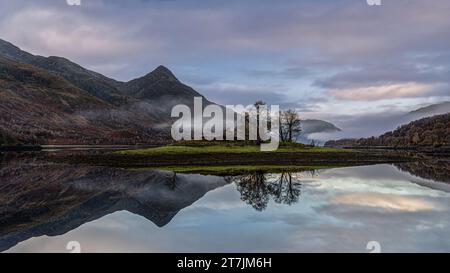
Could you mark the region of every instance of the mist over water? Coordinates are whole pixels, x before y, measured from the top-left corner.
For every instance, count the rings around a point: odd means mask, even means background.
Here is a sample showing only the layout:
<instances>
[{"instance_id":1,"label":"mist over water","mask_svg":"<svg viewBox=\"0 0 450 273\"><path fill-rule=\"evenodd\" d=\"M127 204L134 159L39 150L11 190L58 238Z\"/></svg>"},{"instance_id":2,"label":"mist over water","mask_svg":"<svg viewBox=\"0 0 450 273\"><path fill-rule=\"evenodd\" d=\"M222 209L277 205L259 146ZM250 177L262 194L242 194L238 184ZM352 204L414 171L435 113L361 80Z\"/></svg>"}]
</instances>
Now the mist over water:
<instances>
[{"instance_id":1,"label":"mist over water","mask_svg":"<svg viewBox=\"0 0 450 273\"><path fill-rule=\"evenodd\" d=\"M396 129L400 126L422 118L429 117L434 115L443 114L450 112L450 103L448 103L430 112L411 112L389 111L372 114L350 115L344 115L326 116L324 119L331 122L341 129L341 131L329 132L320 132L306 135L308 138L322 141L342 139L343 138L362 138L374 136L378 136Z\"/></svg>"}]
</instances>

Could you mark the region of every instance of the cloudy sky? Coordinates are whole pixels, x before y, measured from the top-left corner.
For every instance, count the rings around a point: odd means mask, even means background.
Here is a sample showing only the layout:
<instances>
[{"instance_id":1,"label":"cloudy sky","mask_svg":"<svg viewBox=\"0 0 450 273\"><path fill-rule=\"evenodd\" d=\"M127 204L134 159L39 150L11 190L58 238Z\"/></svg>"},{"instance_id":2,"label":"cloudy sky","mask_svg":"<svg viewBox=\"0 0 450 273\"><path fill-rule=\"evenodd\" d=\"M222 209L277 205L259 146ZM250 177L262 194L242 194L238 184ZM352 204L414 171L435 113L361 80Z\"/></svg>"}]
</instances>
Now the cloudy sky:
<instances>
[{"instance_id":1,"label":"cloudy sky","mask_svg":"<svg viewBox=\"0 0 450 273\"><path fill-rule=\"evenodd\" d=\"M84 66L119 80L126 81L146 74L161 64L167 66L184 82L192 86L211 100L223 104L248 104L258 99L274 104L298 108L304 117L327 119L342 127L353 125L362 127L365 122L353 118L365 116L368 120L400 113L426 105L450 99L449 85L450 55L450 0L383 0L383 6L368 6L365 0L287 0L283 1L263 0L132 0L81 0L81 6L68 6L65 0L0 0L0 38L7 40L32 53L46 56L53 55L64 56ZM384 123L384 118L379 118L378 123Z\"/></svg>"}]
</instances>

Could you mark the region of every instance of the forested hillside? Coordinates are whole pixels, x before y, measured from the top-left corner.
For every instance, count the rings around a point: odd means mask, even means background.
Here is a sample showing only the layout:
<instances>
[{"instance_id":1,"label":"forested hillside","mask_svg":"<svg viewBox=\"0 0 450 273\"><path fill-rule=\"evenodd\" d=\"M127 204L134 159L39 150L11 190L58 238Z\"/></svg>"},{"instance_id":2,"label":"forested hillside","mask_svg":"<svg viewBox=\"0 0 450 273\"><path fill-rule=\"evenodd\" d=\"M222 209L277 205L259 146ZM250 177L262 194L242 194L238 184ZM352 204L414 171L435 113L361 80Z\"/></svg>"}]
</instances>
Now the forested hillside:
<instances>
[{"instance_id":1,"label":"forested hillside","mask_svg":"<svg viewBox=\"0 0 450 273\"><path fill-rule=\"evenodd\" d=\"M391 132L386 133L378 137L355 139L345 139L329 141L324 146L333 147L373 147L377 146L388 147L433 147L450 146L450 113L447 114L435 116L418 120L402 126Z\"/></svg>"}]
</instances>

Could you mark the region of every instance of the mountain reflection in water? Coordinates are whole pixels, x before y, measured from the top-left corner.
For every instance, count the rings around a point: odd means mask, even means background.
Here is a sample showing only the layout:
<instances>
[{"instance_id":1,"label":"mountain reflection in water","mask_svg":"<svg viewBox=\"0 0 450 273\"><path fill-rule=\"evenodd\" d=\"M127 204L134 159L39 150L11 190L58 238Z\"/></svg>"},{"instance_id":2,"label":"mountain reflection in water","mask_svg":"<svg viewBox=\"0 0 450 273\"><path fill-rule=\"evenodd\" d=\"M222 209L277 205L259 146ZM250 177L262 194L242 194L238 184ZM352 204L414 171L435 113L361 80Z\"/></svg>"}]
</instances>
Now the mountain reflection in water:
<instances>
[{"instance_id":1,"label":"mountain reflection in water","mask_svg":"<svg viewBox=\"0 0 450 273\"><path fill-rule=\"evenodd\" d=\"M81 241L88 251L286 251L365 251L365 240L398 240L398 245L389 245L387 250L420 251L450 251L450 240L437 238L443 234L450 234L449 216L450 204L450 185L442 182L448 182L448 163L435 165L431 163L406 163L398 166L382 165L325 170L318 172L285 173L273 174L258 172L237 176L225 177L191 174L176 174L172 172L127 170L92 166L78 166L50 163L32 159L19 159L3 162L0 171L0 251L65 251L63 243L71 238ZM273 228L295 231L275 242L272 233ZM117 244L105 246L104 235L114 226L114 237L107 238ZM57 249L49 246L60 239ZM426 230L426 236L416 237ZM142 221L132 215L143 216ZM437 179L433 180L432 174L437 174ZM254 230L249 234L249 225ZM119 227L126 228L121 233ZM233 234L227 229L234 229Z\"/></svg>"}]
</instances>

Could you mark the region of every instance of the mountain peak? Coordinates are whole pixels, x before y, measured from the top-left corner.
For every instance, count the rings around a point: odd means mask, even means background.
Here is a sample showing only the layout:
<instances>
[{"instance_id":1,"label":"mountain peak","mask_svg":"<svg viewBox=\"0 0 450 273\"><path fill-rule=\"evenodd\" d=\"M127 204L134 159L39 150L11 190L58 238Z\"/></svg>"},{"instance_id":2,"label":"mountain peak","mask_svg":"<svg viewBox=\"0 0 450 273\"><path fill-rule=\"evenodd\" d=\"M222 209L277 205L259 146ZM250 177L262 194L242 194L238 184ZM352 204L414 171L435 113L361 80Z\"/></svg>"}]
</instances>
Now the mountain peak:
<instances>
[{"instance_id":1,"label":"mountain peak","mask_svg":"<svg viewBox=\"0 0 450 273\"><path fill-rule=\"evenodd\" d=\"M169 97L181 99L182 98L191 101L194 96L202 96L193 89L179 81L176 77L167 67L160 65L156 69L144 76L127 82L122 88L123 92L134 98L148 100L156 100L162 97L168 98ZM179 100L173 100L171 101L166 101L165 104L169 105L176 101L179 102Z\"/></svg>"},{"instance_id":2,"label":"mountain peak","mask_svg":"<svg viewBox=\"0 0 450 273\"><path fill-rule=\"evenodd\" d=\"M161 65L157 67L157 68L147 75L147 76L151 76L155 78L160 79L171 80L178 81L178 80L174 74L166 67L162 65Z\"/></svg>"},{"instance_id":3,"label":"mountain peak","mask_svg":"<svg viewBox=\"0 0 450 273\"><path fill-rule=\"evenodd\" d=\"M153 71L157 71L166 72L172 73L168 68L162 65L160 65Z\"/></svg>"}]
</instances>

